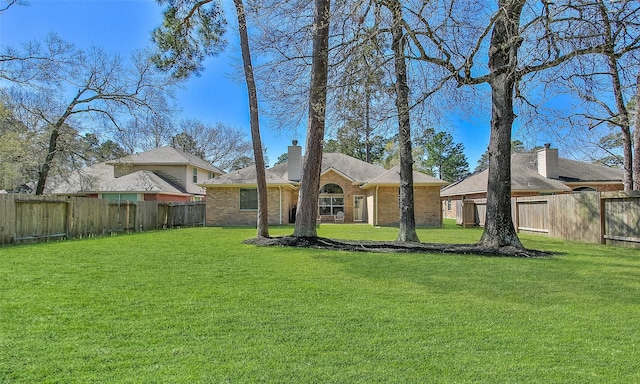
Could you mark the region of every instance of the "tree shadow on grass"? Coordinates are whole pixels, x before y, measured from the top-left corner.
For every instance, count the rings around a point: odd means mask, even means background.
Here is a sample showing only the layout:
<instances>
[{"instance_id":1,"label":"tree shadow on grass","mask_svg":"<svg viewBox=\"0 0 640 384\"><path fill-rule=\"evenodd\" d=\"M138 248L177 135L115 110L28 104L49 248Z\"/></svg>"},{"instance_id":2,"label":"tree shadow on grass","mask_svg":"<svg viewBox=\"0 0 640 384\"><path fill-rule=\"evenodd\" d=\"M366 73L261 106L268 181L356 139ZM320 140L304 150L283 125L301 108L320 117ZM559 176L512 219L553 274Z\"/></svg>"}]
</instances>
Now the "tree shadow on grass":
<instances>
[{"instance_id":1,"label":"tree shadow on grass","mask_svg":"<svg viewBox=\"0 0 640 384\"><path fill-rule=\"evenodd\" d=\"M428 243L405 243L389 241L360 241L342 240L317 237L302 237L285 236L268 238L260 237L244 240L245 244L260 246L294 247L357 252L398 253L429 253L475 255L487 256L533 258L549 257L554 254L550 252L510 247L492 248L474 244L450 244Z\"/></svg>"}]
</instances>

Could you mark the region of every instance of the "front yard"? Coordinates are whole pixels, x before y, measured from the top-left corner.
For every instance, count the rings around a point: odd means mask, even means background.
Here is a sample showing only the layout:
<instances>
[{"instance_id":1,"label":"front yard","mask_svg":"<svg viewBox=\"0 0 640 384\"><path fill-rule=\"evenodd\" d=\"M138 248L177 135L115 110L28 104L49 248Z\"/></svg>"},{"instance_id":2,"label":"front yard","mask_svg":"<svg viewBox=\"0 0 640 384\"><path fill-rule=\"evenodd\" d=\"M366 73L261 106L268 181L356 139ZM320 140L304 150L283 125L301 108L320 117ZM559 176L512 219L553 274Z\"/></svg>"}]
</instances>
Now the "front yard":
<instances>
[{"instance_id":1,"label":"front yard","mask_svg":"<svg viewBox=\"0 0 640 384\"><path fill-rule=\"evenodd\" d=\"M640 251L557 241L539 237L522 237L525 247L561 252L550 258L529 259L429 254L382 254L249 246L240 242L255 235L254 228L196 228L137 234L89 240L0 248L0 382L14 383L151 383L289 382L298 383L536 382L640 382ZM348 239L394 240L398 229L357 225L321 225L319 236ZM481 229L462 229L449 224L442 229L421 229L418 233L423 242L471 243L479 239ZM293 227L271 228L272 235L290 234Z\"/></svg>"}]
</instances>

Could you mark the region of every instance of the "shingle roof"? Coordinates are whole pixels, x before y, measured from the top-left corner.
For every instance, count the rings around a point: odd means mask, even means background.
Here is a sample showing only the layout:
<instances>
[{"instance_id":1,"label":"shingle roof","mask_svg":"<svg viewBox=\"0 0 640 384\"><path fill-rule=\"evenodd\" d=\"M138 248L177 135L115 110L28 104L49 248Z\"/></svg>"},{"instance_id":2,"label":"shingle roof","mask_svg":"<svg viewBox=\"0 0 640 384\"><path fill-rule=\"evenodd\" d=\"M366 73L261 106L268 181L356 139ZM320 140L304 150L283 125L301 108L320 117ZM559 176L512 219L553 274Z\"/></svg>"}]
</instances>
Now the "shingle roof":
<instances>
[{"instance_id":1,"label":"shingle roof","mask_svg":"<svg viewBox=\"0 0 640 384\"><path fill-rule=\"evenodd\" d=\"M368 182L362 187L366 189L370 187L386 185L400 185L400 166L394 166L394 167ZM449 183L418 171L413 171L413 178L414 186L429 185L434 185L441 186L448 185Z\"/></svg>"},{"instance_id":2,"label":"shingle roof","mask_svg":"<svg viewBox=\"0 0 640 384\"><path fill-rule=\"evenodd\" d=\"M333 170L352 180L356 184L369 184L375 180L379 183L399 185L400 181L398 171L389 170L340 153L324 153L322 159L321 174ZM199 186L208 187L236 185L256 185L256 174L255 167L252 166L217 177L198 184ZM294 182L288 180L288 163L283 163L266 170L267 184L281 185L286 184L294 185ZM427 175L418 172L414 172L414 183L425 185L446 185L447 183Z\"/></svg>"},{"instance_id":3,"label":"shingle roof","mask_svg":"<svg viewBox=\"0 0 640 384\"><path fill-rule=\"evenodd\" d=\"M137 154L130 155L107 163L113 165L117 164L140 165L191 165L219 174L225 174L223 171L206 161L196 156L178 149L169 146L165 146Z\"/></svg>"},{"instance_id":4,"label":"shingle roof","mask_svg":"<svg viewBox=\"0 0 640 384\"><path fill-rule=\"evenodd\" d=\"M184 194L188 193L178 186L173 184L150 171L141 170L118 178L114 178L113 166L109 165L111 163L99 163L72 173L68 178L55 180L51 183L51 187L47 188L47 193L62 194L71 194L95 192L137 192L142 193L149 192L153 192L173 194Z\"/></svg>"},{"instance_id":5,"label":"shingle roof","mask_svg":"<svg viewBox=\"0 0 640 384\"><path fill-rule=\"evenodd\" d=\"M198 184L199 186L222 185L226 186L235 185L253 185L257 184L256 170L255 166L251 166L242 169L230 172L219 177L214 178ZM266 170L265 174L267 180L267 184L276 185L281 185L290 184L291 182L287 180L278 172L274 172L275 167Z\"/></svg>"},{"instance_id":6,"label":"shingle roof","mask_svg":"<svg viewBox=\"0 0 640 384\"><path fill-rule=\"evenodd\" d=\"M537 153L514 153L511 157L511 171L512 191L526 191L559 192L572 190L564 183L575 182L621 182L623 175L622 170L558 157L558 179L549 179L539 174L537 168ZM440 196L452 196L487 192L488 169L468 177L443 189Z\"/></svg>"}]
</instances>

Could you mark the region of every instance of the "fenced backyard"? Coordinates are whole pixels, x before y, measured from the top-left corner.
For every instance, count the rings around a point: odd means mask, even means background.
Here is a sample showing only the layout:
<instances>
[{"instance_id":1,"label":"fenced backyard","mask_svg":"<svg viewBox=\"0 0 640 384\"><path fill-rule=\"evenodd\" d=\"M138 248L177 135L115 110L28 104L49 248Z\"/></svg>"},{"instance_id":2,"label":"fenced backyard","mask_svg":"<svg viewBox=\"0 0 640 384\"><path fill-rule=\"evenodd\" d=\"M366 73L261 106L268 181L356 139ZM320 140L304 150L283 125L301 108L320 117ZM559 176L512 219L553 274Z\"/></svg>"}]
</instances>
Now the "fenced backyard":
<instances>
[{"instance_id":1,"label":"fenced backyard","mask_svg":"<svg viewBox=\"0 0 640 384\"><path fill-rule=\"evenodd\" d=\"M545 235L554 238L598 244L604 244L628 247L640 248L640 192L614 192L604 193L588 192L583 193L512 198L512 216L516 230L521 233L533 233ZM486 198L461 202L457 210L460 214L457 219L458 224L466 226L478 225L483 226L486 212Z\"/></svg>"},{"instance_id":2,"label":"fenced backyard","mask_svg":"<svg viewBox=\"0 0 640 384\"><path fill-rule=\"evenodd\" d=\"M205 226L205 202L177 203L146 201L123 201L115 202L101 199L74 197L18 195L0 195L0 245L48 241L56 239L75 239L107 235L124 232L136 232L176 227Z\"/></svg>"}]
</instances>

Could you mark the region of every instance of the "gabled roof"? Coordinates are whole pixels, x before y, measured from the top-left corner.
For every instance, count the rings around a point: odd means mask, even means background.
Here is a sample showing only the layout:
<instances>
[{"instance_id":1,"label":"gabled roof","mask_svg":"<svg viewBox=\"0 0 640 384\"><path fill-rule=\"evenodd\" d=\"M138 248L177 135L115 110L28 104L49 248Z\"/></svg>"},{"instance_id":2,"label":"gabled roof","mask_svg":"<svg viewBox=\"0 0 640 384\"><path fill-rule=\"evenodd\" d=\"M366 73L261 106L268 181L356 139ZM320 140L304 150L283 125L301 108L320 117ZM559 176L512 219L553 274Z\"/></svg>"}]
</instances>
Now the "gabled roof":
<instances>
[{"instance_id":1,"label":"gabled roof","mask_svg":"<svg viewBox=\"0 0 640 384\"><path fill-rule=\"evenodd\" d=\"M622 170L558 157L558 179L550 179L539 174L537 168L537 153L514 153L511 157L511 191L564 192L573 190L566 183L578 182L583 183L602 183L606 182L615 183L621 183L623 176ZM467 195L487 192L488 170L483 170L445 188L441 191L441 196Z\"/></svg>"},{"instance_id":2,"label":"gabled roof","mask_svg":"<svg viewBox=\"0 0 640 384\"><path fill-rule=\"evenodd\" d=\"M389 170L340 153L324 153L322 159L321 174L331 171L335 171L357 185L370 185L376 179L378 184L372 185L400 185L399 170ZM252 166L217 177L198 184L203 187L244 186L257 184L255 166ZM267 184L272 185L298 185L298 182L288 180L288 163L282 163L266 170ZM414 172L414 185L446 185L446 182L418 172Z\"/></svg>"},{"instance_id":3,"label":"gabled roof","mask_svg":"<svg viewBox=\"0 0 640 384\"><path fill-rule=\"evenodd\" d=\"M377 186L396 186L400 184L400 166L394 166L394 167L380 175L367 183L361 187L365 189ZM431 186L435 185L440 186L444 186L449 184L448 182L441 180L429 175L413 170L413 180L414 186Z\"/></svg>"},{"instance_id":4,"label":"gabled roof","mask_svg":"<svg viewBox=\"0 0 640 384\"><path fill-rule=\"evenodd\" d=\"M137 154L130 155L125 157L107 162L107 164L112 165L126 164L127 165L142 165L146 166L153 165L190 165L219 174L225 174L223 171L197 156L169 146L165 146Z\"/></svg>"},{"instance_id":5,"label":"gabled roof","mask_svg":"<svg viewBox=\"0 0 640 384\"><path fill-rule=\"evenodd\" d=\"M107 163L99 163L94 165L72 173L68 178L53 180L50 187L47 188L47 193L60 194L79 194L107 192L147 193L152 192L170 194L189 194L180 187L170 182L158 175L150 171L143 170L131 173L118 178L114 177L113 167Z\"/></svg>"},{"instance_id":6,"label":"gabled roof","mask_svg":"<svg viewBox=\"0 0 640 384\"><path fill-rule=\"evenodd\" d=\"M256 170L255 166L251 166L242 169L230 172L219 177L214 178L197 184L202 187L215 185L228 187L233 186L248 186L257 184ZM267 180L267 184L272 185L285 185L290 186L291 182L284 178L280 172L274 172L275 167L266 170L265 175Z\"/></svg>"}]
</instances>

